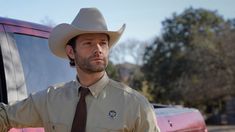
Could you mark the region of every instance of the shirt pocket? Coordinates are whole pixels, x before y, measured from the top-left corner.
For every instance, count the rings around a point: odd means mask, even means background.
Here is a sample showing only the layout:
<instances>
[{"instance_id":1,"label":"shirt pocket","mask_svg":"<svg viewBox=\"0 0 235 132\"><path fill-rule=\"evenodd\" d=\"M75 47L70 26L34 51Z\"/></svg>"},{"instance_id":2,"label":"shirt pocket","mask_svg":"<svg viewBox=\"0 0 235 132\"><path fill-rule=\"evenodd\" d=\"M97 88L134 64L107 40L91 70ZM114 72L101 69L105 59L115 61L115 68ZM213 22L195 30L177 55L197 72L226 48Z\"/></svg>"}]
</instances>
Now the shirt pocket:
<instances>
[{"instance_id":1,"label":"shirt pocket","mask_svg":"<svg viewBox=\"0 0 235 132\"><path fill-rule=\"evenodd\" d=\"M64 125L65 124L55 123L47 123L45 128L46 132L68 132L68 126Z\"/></svg>"}]
</instances>

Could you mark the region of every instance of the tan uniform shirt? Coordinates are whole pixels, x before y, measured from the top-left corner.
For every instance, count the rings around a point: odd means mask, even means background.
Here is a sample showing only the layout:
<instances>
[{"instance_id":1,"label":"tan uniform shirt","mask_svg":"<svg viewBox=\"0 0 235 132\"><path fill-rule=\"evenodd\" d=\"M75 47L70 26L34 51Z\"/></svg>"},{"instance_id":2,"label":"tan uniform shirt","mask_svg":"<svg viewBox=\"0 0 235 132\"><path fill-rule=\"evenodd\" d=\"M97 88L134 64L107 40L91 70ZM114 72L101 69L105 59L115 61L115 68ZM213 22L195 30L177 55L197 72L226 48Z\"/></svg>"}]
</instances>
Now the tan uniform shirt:
<instances>
[{"instance_id":1,"label":"tan uniform shirt","mask_svg":"<svg viewBox=\"0 0 235 132\"><path fill-rule=\"evenodd\" d=\"M122 84L112 80L105 74L98 82L91 86L89 88L91 92L86 98L88 114L87 117L87 121L86 132L134 132L157 132L158 128L156 124L156 116L150 103L141 95L136 91ZM9 106L1 105L0 112L0 131L3 132L12 127L44 127L46 132L70 132L77 104L79 100L78 90L81 85L78 81L72 81L70 82L50 87L48 89L29 96L28 98L13 105Z\"/></svg>"}]
</instances>

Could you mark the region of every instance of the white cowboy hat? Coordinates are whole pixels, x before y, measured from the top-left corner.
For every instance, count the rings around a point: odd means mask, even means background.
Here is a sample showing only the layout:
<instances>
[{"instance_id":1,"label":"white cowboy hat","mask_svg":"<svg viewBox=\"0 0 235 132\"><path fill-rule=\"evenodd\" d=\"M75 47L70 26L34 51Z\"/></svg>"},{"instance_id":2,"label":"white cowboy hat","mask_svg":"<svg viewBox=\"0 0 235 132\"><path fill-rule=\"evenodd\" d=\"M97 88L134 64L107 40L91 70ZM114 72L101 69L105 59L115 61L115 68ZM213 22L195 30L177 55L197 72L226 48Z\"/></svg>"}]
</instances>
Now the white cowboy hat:
<instances>
[{"instance_id":1,"label":"white cowboy hat","mask_svg":"<svg viewBox=\"0 0 235 132\"><path fill-rule=\"evenodd\" d=\"M66 52L65 51L65 47L69 40L78 35L88 33L104 33L108 35L109 35L109 47L111 48L119 39L125 29L125 24L117 31L108 31L106 23L103 16L102 15L98 9L94 8L82 8L71 24L63 23L56 26L52 31L49 38L49 47L53 54L59 57L63 58L67 58Z\"/></svg>"}]
</instances>

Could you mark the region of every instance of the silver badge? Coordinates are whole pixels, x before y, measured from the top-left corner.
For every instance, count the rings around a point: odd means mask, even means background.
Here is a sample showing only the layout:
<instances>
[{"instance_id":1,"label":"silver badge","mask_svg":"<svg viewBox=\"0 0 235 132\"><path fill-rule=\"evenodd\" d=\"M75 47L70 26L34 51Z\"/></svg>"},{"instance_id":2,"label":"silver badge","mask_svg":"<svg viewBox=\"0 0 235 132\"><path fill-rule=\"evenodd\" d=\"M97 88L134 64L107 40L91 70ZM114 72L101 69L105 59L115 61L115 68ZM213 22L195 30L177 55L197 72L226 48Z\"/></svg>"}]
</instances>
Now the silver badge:
<instances>
[{"instance_id":1,"label":"silver badge","mask_svg":"<svg viewBox=\"0 0 235 132\"><path fill-rule=\"evenodd\" d=\"M113 110L109 111L109 112L108 116L112 119L115 119L117 115L117 112Z\"/></svg>"}]
</instances>

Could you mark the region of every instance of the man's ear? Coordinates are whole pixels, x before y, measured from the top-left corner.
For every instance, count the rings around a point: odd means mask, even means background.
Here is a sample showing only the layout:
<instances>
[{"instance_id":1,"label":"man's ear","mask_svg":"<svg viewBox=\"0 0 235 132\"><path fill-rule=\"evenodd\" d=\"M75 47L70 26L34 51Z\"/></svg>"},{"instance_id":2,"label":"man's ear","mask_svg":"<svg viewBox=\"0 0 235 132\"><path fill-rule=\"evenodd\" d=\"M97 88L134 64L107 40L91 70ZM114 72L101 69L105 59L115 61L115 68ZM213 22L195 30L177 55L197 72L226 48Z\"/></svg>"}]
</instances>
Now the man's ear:
<instances>
[{"instance_id":1,"label":"man's ear","mask_svg":"<svg viewBox=\"0 0 235 132\"><path fill-rule=\"evenodd\" d=\"M66 45L65 50L66 50L66 54L72 59L74 59L75 58L74 51L71 45Z\"/></svg>"}]
</instances>

